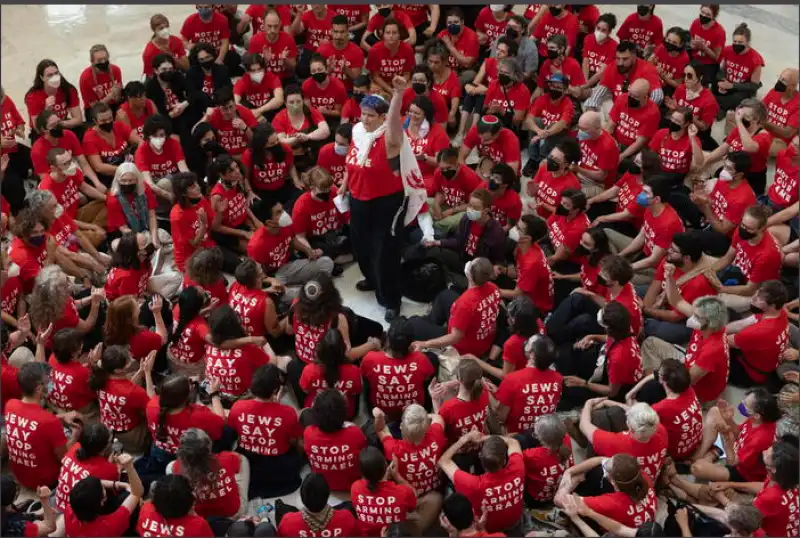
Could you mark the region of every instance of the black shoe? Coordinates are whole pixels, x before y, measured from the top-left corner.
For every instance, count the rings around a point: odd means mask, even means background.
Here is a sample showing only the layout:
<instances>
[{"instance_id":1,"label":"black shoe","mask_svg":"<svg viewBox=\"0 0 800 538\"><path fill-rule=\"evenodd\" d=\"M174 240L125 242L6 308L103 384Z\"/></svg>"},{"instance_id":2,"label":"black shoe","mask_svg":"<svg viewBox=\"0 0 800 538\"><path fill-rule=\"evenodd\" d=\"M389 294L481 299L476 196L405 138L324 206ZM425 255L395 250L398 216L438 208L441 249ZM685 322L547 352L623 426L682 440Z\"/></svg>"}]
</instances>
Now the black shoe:
<instances>
[{"instance_id":1,"label":"black shoe","mask_svg":"<svg viewBox=\"0 0 800 538\"><path fill-rule=\"evenodd\" d=\"M373 291L376 289L375 288L368 280L364 279L357 282L356 287L357 291L368 292Z\"/></svg>"},{"instance_id":2,"label":"black shoe","mask_svg":"<svg viewBox=\"0 0 800 538\"><path fill-rule=\"evenodd\" d=\"M390 323L400 315L400 308L398 307L396 308L387 308L385 314L384 318L386 322Z\"/></svg>"},{"instance_id":3,"label":"black shoe","mask_svg":"<svg viewBox=\"0 0 800 538\"><path fill-rule=\"evenodd\" d=\"M332 274L333 277L337 277L343 274L344 270L344 268L340 265L335 265L333 269Z\"/></svg>"},{"instance_id":4,"label":"black shoe","mask_svg":"<svg viewBox=\"0 0 800 538\"><path fill-rule=\"evenodd\" d=\"M525 177L533 177L537 170L537 164L534 160L529 158L523 170L521 175Z\"/></svg>"}]
</instances>

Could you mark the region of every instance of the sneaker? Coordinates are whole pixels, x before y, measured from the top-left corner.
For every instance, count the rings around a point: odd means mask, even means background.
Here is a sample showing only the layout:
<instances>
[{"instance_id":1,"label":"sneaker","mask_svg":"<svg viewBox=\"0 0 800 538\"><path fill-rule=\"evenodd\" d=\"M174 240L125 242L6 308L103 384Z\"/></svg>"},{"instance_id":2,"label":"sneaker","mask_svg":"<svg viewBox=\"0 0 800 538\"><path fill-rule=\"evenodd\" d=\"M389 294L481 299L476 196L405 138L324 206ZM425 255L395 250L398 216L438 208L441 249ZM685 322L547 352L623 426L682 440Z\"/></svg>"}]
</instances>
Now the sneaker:
<instances>
[{"instance_id":1,"label":"sneaker","mask_svg":"<svg viewBox=\"0 0 800 538\"><path fill-rule=\"evenodd\" d=\"M337 277L343 274L344 270L344 269L341 265L337 264L335 264L333 269L332 274L333 277Z\"/></svg>"},{"instance_id":2,"label":"sneaker","mask_svg":"<svg viewBox=\"0 0 800 538\"><path fill-rule=\"evenodd\" d=\"M374 291L375 287L367 280L363 279L356 283L356 288L358 291L367 292Z\"/></svg>"}]
</instances>

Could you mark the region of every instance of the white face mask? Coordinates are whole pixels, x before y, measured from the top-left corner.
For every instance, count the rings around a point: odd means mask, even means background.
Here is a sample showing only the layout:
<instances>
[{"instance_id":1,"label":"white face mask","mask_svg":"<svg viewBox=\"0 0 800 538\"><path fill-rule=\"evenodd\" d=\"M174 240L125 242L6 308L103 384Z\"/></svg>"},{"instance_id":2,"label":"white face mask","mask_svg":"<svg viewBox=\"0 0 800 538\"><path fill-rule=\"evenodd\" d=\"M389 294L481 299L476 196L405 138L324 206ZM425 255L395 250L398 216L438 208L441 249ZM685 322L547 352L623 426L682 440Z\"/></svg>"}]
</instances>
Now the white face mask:
<instances>
[{"instance_id":1,"label":"white face mask","mask_svg":"<svg viewBox=\"0 0 800 538\"><path fill-rule=\"evenodd\" d=\"M19 276L20 272L20 267L15 263L11 262L8 267L7 274L9 278L14 278Z\"/></svg>"},{"instance_id":2,"label":"white face mask","mask_svg":"<svg viewBox=\"0 0 800 538\"><path fill-rule=\"evenodd\" d=\"M504 10L505 9L505 5L491 5L489 6L492 12L500 12Z\"/></svg>"},{"instance_id":3,"label":"white face mask","mask_svg":"<svg viewBox=\"0 0 800 538\"><path fill-rule=\"evenodd\" d=\"M70 176L70 177L76 175L78 168L74 161L72 162L68 168L64 171L65 175Z\"/></svg>"},{"instance_id":4,"label":"white face mask","mask_svg":"<svg viewBox=\"0 0 800 538\"><path fill-rule=\"evenodd\" d=\"M607 39L608 36L609 35L599 30L595 30L594 34L596 41L596 42L600 43Z\"/></svg>"},{"instance_id":5,"label":"white face mask","mask_svg":"<svg viewBox=\"0 0 800 538\"><path fill-rule=\"evenodd\" d=\"M702 326L702 324L698 317L696 315L692 315L686 322L686 326L694 330L701 330Z\"/></svg>"},{"instance_id":6,"label":"white face mask","mask_svg":"<svg viewBox=\"0 0 800 538\"><path fill-rule=\"evenodd\" d=\"M283 228L291 226L293 223L291 216L286 212L284 211L281 215L278 222L279 226Z\"/></svg>"},{"instance_id":7,"label":"white face mask","mask_svg":"<svg viewBox=\"0 0 800 538\"><path fill-rule=\"evenodd\" d=\"M160 151L163 147L166 141L166 137L151 137L150 139L150 143L151 147L157 151Z\"/></svg>"},{"instance_id":8,"label":"white face mask","mask_svg":"<svg viewBox=\"0 0 800 538\"><path fill-rule=\"evenodd\" d=\"M256 84L260 84L263 80L265 72L261 71L259 72L250 72L250 77L252 81Z\"/></svg>"},{"instance_id":9,"label":"white face mask","mask_svg":"<svg viewBox=\"0 0 800 538\"><path fill-rule=\"evenodd\" d=\"M161 29L157 32L157 36L162 39L167 39L170 37L171 33L169 27L166 27Z\"/></svg>"},{"instance_id":10,"label":"white face mask","mask_svg":"<svg viewBox=\"0 0 800 538\"><path fill-rule=\"evenodd\" d=\"M520 237L520 233L517 227L515 226L516 227L512 227L509 231L508 236L512 241L517 242L519 241Z\"/></svg>"},{"instance_id":11,"label":"white face mask","mask_svg":"<svg viewBox=\"0 0 800 538\"><path fill-rule=\"evenodd\" d=\"M47 79L47 85L51 87L52 88L60 88L61 78L60 74L56 74Z\"/></svg>"},{"instance_id":12,"label":"white face mask","mask_svg":"<svg viewBox=\"0 0 800 538\"><path fill-rule=\"evenodd\" d=\"M720 173L719 178L721 181L725 181L728 182L733 180L734 178L732 174L726 169L723 169Z\"/></svg>"},{"instance_id":13,"label":"white face mask","mask_svg":"<svg viewBox=\"0 0 800 538\"><path fill-rule=\"evenodd\" d=\"M56 207L55 212L54 214L56 219L60 218L63 214L64 213L64 209L62 205L58 204Z\"/></svg>"},{"instance_id":14,"label":"white face mask","mask_svg":"<svg viewBox=\"0 0 800 538\"><path fill-rule=\"evenodd\" d=\"M472 221L476 221L480 219L481 218L481 214L482 212L477 210L471 209L467 209L466 214L469 220Z\"/></svg>"},{"instance_id":15,"label":"white face mask","mask_svg":"<svg viewBox=\"0 0 800 538\"><path fill-rule=\"evenodd\" d=\"M341 156L345 156L347 154L348 150L349 149L347 145L335 144L334 147L334 151L337 155Z\"/></svg>"},{"instance_id":16,"label":"white face mask","mask_svg":"<svg viewBox=\"0 0 800 538\"><path fill-rule=\"evenodd\" d=\"M601 327L605 328L607 327L603 320L603 311L601 308L597 313L597 322Z\"/></svg>"}]
</instances>

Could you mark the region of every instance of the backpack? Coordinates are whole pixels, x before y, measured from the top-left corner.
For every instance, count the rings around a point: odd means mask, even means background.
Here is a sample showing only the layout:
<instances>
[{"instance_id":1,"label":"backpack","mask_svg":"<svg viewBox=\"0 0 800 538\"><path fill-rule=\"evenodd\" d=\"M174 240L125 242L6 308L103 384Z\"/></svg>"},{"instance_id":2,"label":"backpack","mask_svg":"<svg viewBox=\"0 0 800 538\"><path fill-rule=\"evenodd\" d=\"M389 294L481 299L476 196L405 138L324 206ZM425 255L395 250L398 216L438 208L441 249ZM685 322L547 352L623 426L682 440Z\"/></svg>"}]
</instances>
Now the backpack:
<instances>
[{"instance_id":1,"label":"backpack","mask_svg":"<svg viewBox=\"0 0 800 538\"><path fill-rule=\"evenodd\" d=\"M414 301L422 303L431 303L440 292L446 289L447 285L446 270L440 261L430 257L408 260L401 264L401 285L402 295Z\"/></svg>"}]
</instances>

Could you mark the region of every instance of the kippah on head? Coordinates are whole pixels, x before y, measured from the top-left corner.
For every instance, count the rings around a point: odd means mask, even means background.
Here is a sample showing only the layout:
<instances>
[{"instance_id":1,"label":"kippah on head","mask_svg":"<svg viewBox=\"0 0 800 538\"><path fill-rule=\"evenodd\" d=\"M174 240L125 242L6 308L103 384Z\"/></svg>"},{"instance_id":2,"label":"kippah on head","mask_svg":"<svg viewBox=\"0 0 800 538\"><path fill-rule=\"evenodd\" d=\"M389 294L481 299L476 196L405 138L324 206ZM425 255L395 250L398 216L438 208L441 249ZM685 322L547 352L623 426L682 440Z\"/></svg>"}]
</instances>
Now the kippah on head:
<instances>
[{"instance_id":1,"label":"kippah on head","mask_svg":"<svg viewBox=\"0 0 800 538\"><path fill-rule=\"evenodd\" d=\"M485 125L494 125L499 123L500 122L499 118L495 115L485 115L481 117L480 122L481 123Z\"/></svg>"}]
</instances>

